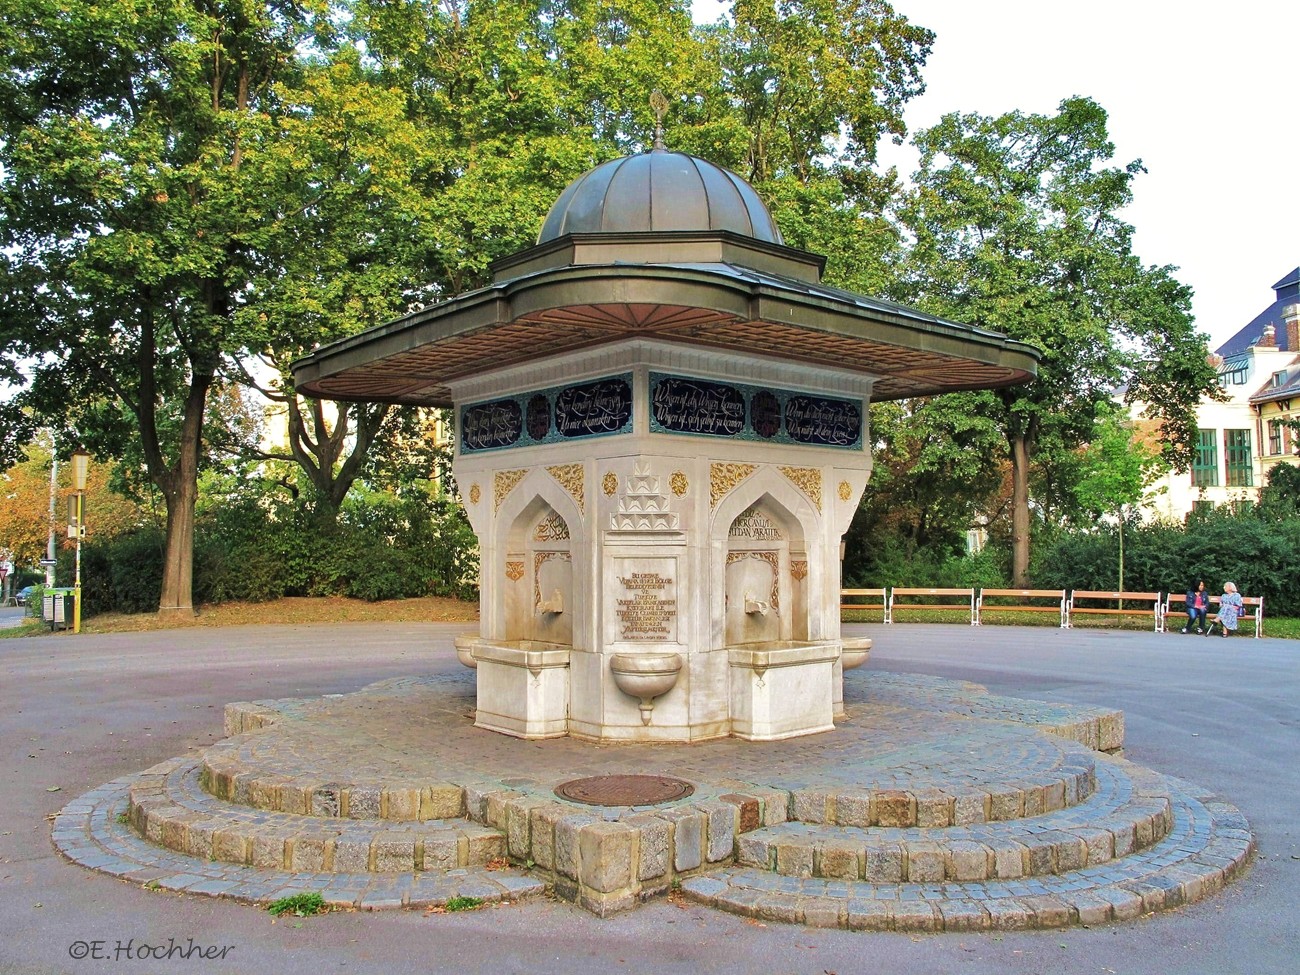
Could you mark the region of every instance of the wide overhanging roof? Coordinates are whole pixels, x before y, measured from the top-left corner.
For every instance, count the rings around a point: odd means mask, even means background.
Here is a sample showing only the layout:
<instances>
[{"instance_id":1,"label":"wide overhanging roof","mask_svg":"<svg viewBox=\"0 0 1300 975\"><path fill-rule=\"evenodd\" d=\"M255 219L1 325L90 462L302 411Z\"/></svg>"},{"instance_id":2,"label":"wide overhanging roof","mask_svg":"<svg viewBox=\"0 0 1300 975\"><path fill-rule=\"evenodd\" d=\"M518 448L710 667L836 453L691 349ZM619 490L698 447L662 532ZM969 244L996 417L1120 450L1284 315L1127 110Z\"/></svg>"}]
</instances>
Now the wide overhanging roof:
<instances>
[{"instance_id":1,"label":"wide overhanging roof","mask_svg":"<svg viewBox=\"0 0 1300 975\"><path fill-rule=\"evenodd\" d=\"M991 332L941 319L907 307L819 284L820 259L800 251L723 232L625 235L569 235L498 262L498 276L490 286L415 311L394 321L322 347L292 366L298 392L325 399L433 406L451 406L449 383L474 375L635 338L648 338L875 376L873 401L1017 384L1034 377L1039 353L1031 346Z\"/></svg>"}]
</instances>

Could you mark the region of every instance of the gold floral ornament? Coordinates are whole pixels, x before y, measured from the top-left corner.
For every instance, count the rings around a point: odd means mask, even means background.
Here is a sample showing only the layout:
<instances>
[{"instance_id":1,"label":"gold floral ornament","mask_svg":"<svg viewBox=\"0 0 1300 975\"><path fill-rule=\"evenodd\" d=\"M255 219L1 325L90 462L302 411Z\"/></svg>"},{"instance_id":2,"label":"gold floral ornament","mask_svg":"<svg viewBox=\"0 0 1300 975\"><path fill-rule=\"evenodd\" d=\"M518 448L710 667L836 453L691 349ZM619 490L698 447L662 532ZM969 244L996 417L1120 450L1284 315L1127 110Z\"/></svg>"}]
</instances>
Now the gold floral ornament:
<instances>
[{"instance_id":1,"label":"gold floral ornament","mask_svg":"<svg viewBox=\"0 0 1300 975\"><path fill-rule=\"evenodd\" d=\"M470 502L477 505L481 499L481 491L480 487L476 482L470 485L469 494L469 498Z\"/></svg>"},{"instance_id":2,"label":"gold floral ornament","mask_svg":"<svg viewBox=\"0 0 1300 975\"><path fill-rule=\"evenodd\" d=\"M808 562L804 560L791 560L790 565L791 576L796 580L802 580L806 578L808 574Z\"/></svg>"},{"instance_id":3,"label":"gold floral ornament","mask_svg":"<svg viewBox=\"0 0 1300 975\"><path fill-rule=\"evenodd\" d=\"M585 511L585 478L584 465L580 463L547 467L548 473L571 495L581 512Z\"/></svg>"},{"instance_id":4,"label":"gold floral ornament","mask_svg":"<svg viewBox=\"0 0 1300 975\"><path fill-rule=\"evenodd\" d=\"M687 493L689 486L688 480L683 471L674 471L670 478L670 486L673 493L676 497L682 497Z\"/></svg>"},{"instance_id":5,"label":"gold floral ornament","mask_svg":"<svg viewBox=\"0 0 1300 975\"><path fill-rule=\"evenodd\" d=\"M528 474L528 470L510 470L508 471L497 471L494 475L494 513L499 510L504 500L509 494Z\"/></svg>"},{"instance_id":6,"label":"gold floral ornament","mask_svg":"<svg viewBox=\"0 0 1300 975\"><path fill-rule=\"evenodd\" d=\"M716 508L720 501L730 493L740 483L754 473L758 465L738 463L712 463L710 467L710 485L711 507Z\"/></svg>"},{"instance_id":7,"label":"gold floral ornament","mask_svg":"<svg viewBox=\"0 0 1300 975\"><path fill-rule=\"evenodd\" d=\"M612 472L606 472L602 479L602 489L605 496L611 497L616 493L618 486L618 477Z\"/></svg>"},{"instance_id":8,"label":"gold floral ornament","mask_svg":"<svg viewBox=\"0 0 1300 975\"><path fill-rule=\"evenodd\" d=\"M518 581L523 577L526 566L525 562L521 561L510 560L505 563L505 573L508 579L512 581Z\"/></svg>"},{"instance_id":9,"label":"gold floral ornament","mask_svg":"<svg viewBox=\"0 0 1300 975\"><path fill-rule=\"evenodd\" d=\"M841 481L838 486L838 494L840 499L845 502L849 501L852 495L852 489L850 485L847 481Z\"/></svg>"},{"instance_id":10,"label":"gold floral ornament","mask_svg":"<svg viewBox=\"0 0 1300 975\"><path fill-rule=\"evenodd\" d=\"M802 468L781 466L779 469L783 475L798 487L802 493L812 501L820 514L822 510L822 471L817 468Z\"/></svg>"}]
</instances>

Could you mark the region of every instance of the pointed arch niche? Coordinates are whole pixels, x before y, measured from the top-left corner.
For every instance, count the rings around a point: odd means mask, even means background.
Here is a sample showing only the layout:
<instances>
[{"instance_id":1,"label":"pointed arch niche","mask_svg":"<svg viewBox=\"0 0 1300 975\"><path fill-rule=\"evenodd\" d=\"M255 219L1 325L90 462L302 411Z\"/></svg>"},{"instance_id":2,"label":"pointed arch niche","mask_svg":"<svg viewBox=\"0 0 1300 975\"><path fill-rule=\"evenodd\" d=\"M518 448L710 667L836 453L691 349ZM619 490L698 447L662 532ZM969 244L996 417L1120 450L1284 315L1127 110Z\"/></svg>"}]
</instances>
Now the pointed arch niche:
<instances>
[{"instance_id":1,"label":"pointed arch niche","mask_svg":"<svg viewBox=\"0 0 1300 975\"><path fill-rule=\"evenodd\" d=\"M572 531L565 519L540 496L536 496L515 517L506 535L504 638L509 641L531 641L568 646L573 645L574 579L574 560Z\"/></svg>"},{"instance_id":2,"label":"pointed arch niche","mask_svg":"<svg viewBox=\"0 0 1300 975\"><path fill-rule=\"evenodd\" d=\"M769 494L765 494L737 515L728 528L724 580L725 598L724 644L730 646L808 639L808 611L805 585L807 574L807 547L802 527L797 518ZM803 566L796 578L791 566Z\"/></svg>"}]
</instances>

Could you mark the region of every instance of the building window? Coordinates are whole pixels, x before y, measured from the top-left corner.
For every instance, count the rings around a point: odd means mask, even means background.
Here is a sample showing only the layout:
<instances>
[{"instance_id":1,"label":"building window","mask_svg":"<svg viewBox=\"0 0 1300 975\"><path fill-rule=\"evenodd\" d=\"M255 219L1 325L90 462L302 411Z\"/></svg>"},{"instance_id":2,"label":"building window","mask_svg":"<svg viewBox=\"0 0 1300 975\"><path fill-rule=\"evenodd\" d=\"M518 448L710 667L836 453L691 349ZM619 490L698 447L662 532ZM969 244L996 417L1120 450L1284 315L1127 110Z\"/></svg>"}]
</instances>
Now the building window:
<instances>
[{"instance_id":1,"label":"building window","mask_svg":"<svg viewBox=\"0 0 1300 975\"><path fill-rule=\"evenodd\" d=\"M1200 429L1198 433L1198 441L1192 469L1192 484L1196 487L1218 486L1219 481L1216 439L1214 430Z\"/></svg>"},{"instance_id":2,"label":"building window","mask_svg":"<svg viewBox=\"0 0 1300 975\"><path fill-rule=\"evenodd\" d=\"M1275 388L1280 388L1286 384L1287 377L1287 373L1284 369L1283 371L1274 372L1272 378L1272 386Z\"/></svg>"},{"instance_id":3,"label":"building window","mask_svg":"<svg viewBox=\"0 0 1300 975\"><path fill-rule=\"evenodd\" d=\"M1253 485L1253 467L1250 430L1224 430L1224 439L1226 470L1226 486L1231 487L1249 487Z\"/></svg>"},{"instance_id":4,"label":"building window","mask_svg":"<svg viewBox=\"0 0 1300 975\"><path fill-rule=\"evenodd\" d=\"M1272 420L1268 421L1269 455L1274 456L1280 455L1284 452L1283 425L1278 421Z\"/></svg>"},{"instance_id":5,"label":"building window","mask_svg":"<svg viewBox=\"0 0 1300 975\"><path fill-rule=\"evenodd\" d=\"M1220 371L1219 378L1221 385L1225 387L1232 385L1243 385L1247 383L1249 374L1249 368L1248 363L1235 363L1227 365Z\"/></svg>"}]
</instances>

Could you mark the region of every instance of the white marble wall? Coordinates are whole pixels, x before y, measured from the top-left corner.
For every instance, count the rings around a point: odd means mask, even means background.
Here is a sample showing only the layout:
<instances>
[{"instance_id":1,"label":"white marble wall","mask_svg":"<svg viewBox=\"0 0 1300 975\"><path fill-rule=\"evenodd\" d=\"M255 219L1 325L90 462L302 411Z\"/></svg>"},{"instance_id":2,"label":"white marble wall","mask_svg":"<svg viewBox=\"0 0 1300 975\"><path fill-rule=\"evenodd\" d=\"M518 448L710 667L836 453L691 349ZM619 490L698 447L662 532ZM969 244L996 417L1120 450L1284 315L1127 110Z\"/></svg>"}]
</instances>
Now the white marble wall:
<instances>
[{"instance_id":1,"label":"white marble wall","mask_svg":"<svg viewBox=\"0 0 1300 975\"><path fill-rule=\"evenodd\" d=\"M800 642L839 646L839 547L870 473L866 411L871 383L857 376L636 340L594 355L558 359L533 369L475 378L454 389L458 402L470 402L613 374L633 375L634 415L631 433L457 454L453 469L481 548L481 634L484 644L505 648L496 660L478 659L479 713L495 715L494 729L533 737L510 727L567 729L568 733L605 740L692 740L739 733L749 737L780 737L826 729L841 669L814 649L802 663L788 646L781 674L753 693L754 673L727 656L729 648ZM863 404L863 448L855 450L650 432L647 403L651 371L857 399ZM673 689L654 700L647 725L637 699L620 690L608 665L614 653L677 653L684 663ZM509 650L524 640L567 646L565 701L559 702L554 679L541 694L541 676L510 674Z\"/></svg>"}]
</instances>

